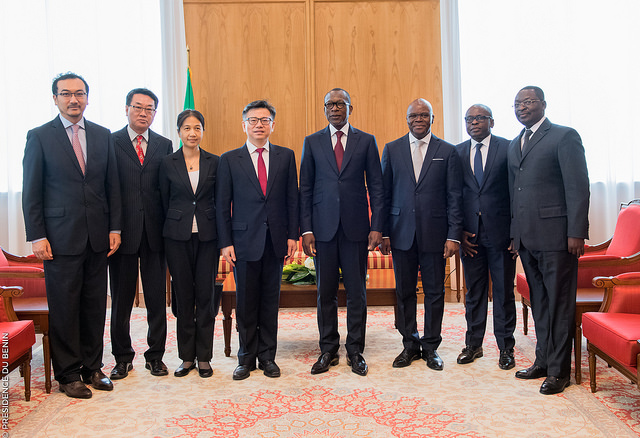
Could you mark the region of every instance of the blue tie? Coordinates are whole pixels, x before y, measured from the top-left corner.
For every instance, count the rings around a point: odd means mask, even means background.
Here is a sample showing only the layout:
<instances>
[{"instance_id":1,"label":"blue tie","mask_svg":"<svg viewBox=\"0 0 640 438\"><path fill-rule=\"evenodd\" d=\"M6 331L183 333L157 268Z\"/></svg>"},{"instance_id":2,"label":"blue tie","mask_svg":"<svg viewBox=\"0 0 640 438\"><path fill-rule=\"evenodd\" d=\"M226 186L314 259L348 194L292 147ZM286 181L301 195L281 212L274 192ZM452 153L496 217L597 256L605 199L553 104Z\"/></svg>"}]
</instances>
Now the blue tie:
<instances>
[{"instance_id":1,"label":"blue tie","mask_svg":"<svg viewBox=\"0 0 640 438\"><path fill-rule=\"evenodd\" d=\"M477 143L475 155L474 160L474 173L479 186L483 185L482 184L483 178L483 166L482 155L481 151L482 143Z\"/></svg>"}]
</instances>

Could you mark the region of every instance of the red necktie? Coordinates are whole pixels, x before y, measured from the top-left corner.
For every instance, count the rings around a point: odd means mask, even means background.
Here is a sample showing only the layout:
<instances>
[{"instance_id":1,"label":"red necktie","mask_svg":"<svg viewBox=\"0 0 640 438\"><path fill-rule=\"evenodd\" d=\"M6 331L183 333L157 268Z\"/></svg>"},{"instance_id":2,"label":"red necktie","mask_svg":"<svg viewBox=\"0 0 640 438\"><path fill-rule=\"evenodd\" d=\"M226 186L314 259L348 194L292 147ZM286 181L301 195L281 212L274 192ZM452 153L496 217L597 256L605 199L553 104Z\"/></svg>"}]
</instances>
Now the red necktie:
<instances>
[{"instance_id":1,"label":"red necktie","mask_svg":"<svg viewBox=\"0 0 640 438\"><path fill-rule=\"evenodd\" d=\"M258 172L258 177L260 185L262 189L263 194L266 195L267 183L267 175L265 163L262 154L265 148L258 148L255 150L259 153L257 162Z\"/></svg>"},{"instance_id":2,"label":"red necktie","mask_svg":"<svg viewBox=\"0 0 640 438\"><path fill-rule=\"evenodd\" d=\"M144 152L141 146L142 142L142 135L139 135L136 137L137 141L136 146L135 146L137 154L138 157L141 165L143 164L144 160Z\"/></svg>"},{"instance_id":3,"label":"red necktie","mask_svg":"<svg viewBox=\"0 0 640 438\"><path fill-rule=\"evenodd\" d=\"M73 132L72 141L72 146L75 154L78 160L81 170L84 176L86 169L86 165L79 138L79 133L80 126L76 124L72 125Z\"/></svg>"},{"instance_id":4,"label":"red necktie","mask_svg":"<svg viewBox=\"0 0 640 438\"><path fill-rule=\"evenodd\" d=\"M341 170L342 160L343 162L344 148L341 139L343 132L341 131L336 131L336 135L337 139L334 151L336 159L337 166L339 171Z\"/></svg>"}]
</instances>

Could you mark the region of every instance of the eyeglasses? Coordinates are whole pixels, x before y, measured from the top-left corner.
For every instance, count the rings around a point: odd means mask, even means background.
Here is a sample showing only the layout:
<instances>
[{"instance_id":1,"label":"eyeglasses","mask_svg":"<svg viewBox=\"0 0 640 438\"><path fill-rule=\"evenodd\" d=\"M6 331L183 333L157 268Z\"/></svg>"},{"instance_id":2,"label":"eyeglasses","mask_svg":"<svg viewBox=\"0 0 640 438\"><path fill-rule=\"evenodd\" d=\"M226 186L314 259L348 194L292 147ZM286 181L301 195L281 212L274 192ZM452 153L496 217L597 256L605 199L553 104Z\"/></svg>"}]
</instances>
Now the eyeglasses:
<instances>
[{"instance_id":1,"label":"eyeglasses","mask_svg":"<svg viewBox=\"0 0 640 438\"><path fill-rule=\"evenodd\" d=\"M157 111L153 108L145 108L135 105L129 105L129 106L134 112L139 113L145 112L149 114L150 115L152 115Z\"/></svg>"},{"instance_id":2,"label":"eyeglasses","mask_svg":"<svg viewBox=\"0 0 640 438\"><path fill-rule=\"evenodd\" d=\"M469 123L473 123L473 121L484 122L484 121L492 119L492 117L484 115L478 115L476 116L468 116L464 117L465 122L471 124Z\"/></svg>"},{"instance_id":3,"label":"eyeglasses","mask_svg":"<svg viewBox=\"0 0 640 438\"><path fill-rule=\"evenodd\" d=\"M522 106L527 108L533 105L534 102L539 102L542 100L536 99L529 99L521 102L514 102L513 108L517 109Z\"/></svg>"},{"instance_id":4,"label":"eyeglasses","mask_svg":"<svg viewBox=\"0 0 640 438\"><path fill-rule=\"evenodd\" d=\"M419 119L426 120L430 120L431 116L431 114L427 113L412 113L407 116L407 119L411 122L415 121Z\"/></svg>"},{"instance_id":5,"label":"eyeglasses","mask_svg":"<svg viewBox=\"0 0 640 438\"><path fill-rule=\"evenodd\" d=\"M270 118L266 117L262 118L251 117L244 120L249 123L249 125L253 126L258 124L259 121L264 126L270 125L270 124L273 120Z\"/></svg>"},{"instance_id":6,"label":"eyeglasses","mask_svg":"<svg viewBox=\"0 0 640 438\"><path fill-rule=\"evenodd\" d=\"M72 92L62 91L64 92L57 93L57 95L65 99L69 99L72 95L76 97L78 99L82 99L87 96L87 92L81 91Z\"/></svg>"},{"instance_id":7,"label":"eyeglasses","mask_svg":"<svg viewBox=\"0 0 640 438\"><path fill-rule=\"evenodd\" d=\"M334 108L334 107L340 110L344 109L348 104L344 102L329 102L331 101L324 103L324 107L328 110L330 110Z\"/></svg>"}]
</instances>

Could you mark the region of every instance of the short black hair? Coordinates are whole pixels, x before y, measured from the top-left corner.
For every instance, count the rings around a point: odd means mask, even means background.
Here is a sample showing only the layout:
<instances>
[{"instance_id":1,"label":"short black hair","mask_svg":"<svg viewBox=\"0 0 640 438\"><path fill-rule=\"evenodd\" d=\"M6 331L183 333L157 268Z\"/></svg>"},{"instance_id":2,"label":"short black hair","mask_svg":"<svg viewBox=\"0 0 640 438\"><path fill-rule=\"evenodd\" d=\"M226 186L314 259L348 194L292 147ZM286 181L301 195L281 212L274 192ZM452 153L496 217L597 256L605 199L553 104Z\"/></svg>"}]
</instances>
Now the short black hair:
<instances>
[{"instance_id":1,"label":"short black hair","mask_svg":"<svg viewBox=\"0 0 640 438\"><path fill-rule=\"evenodd\" d=\"M525 86L519 91L528 90L532 90L541 101L545 101L544 93L542 89L540 87L534 86Z\"/></svg>"},{"instance_id":2,"label":"short black hair","mask_svg":"<svg viewBox=\"0 0 640 438\"><path fill-rule=\"evenodd\" d=\"M247 113L251 110L255 109L262 108L268 109L274 121L276 116L276 111L274 107L266 100L257 100L252 102L251 102L244 107L242 114L243 120Z\"/></svg>"},{"instance_id":3,"label":"short black hair","mask_svg":"<svg viewBox=\"0 0 640 438\"><path fill-rule=\"evenodd\" d=\"M157 109L159 101L157 96L150 90L146 88L135 88L128 93L126 97L126 104L128 107L131 103L134 95L136 94L140 94L145 95L151 98L154 102L155 108Z\"/></svg>"},{"instance_id":4,"label":"short black hair","mask_svg":"<svg viewBox=\"0 0 640 438\"><path fill-rule=\"evenodd\" d=\"M351 98L349 93L345 90L341 88L334 88L325 94L324 100L326 101L327 100L327 96L332 92L337 91L345 93L349 102L346 103L351 104Z\"/></svg>"},{"instance_id":5,"label":"short black hair","mask_svg":"<svg viewBox=\"0 0 640 438\"><path fill-rule=\"evenodd\" d=\"M197 118L200 122L204 131L205 124L204 117L198 110L188 109L181 112L178 116L177 121L177 127L179 132L184 122L187 118L192 116Z\"/></svg>"},{"instance_id":6,"label":"short black hair","mask_svg":"<svg viewBox=\"0 0 640 438\"><path fill-rule=\"evenodd\" d=\"M88 95L89 91L89 86L86 80L81 76L72 72L67 72L65 73L61 73L56 76L53 81L52 86L52 91L53 95L58 95L58 82L62 80L73 79L78 79L82 80L85 86L85 91Z\"/></svg>"}]
</instances>

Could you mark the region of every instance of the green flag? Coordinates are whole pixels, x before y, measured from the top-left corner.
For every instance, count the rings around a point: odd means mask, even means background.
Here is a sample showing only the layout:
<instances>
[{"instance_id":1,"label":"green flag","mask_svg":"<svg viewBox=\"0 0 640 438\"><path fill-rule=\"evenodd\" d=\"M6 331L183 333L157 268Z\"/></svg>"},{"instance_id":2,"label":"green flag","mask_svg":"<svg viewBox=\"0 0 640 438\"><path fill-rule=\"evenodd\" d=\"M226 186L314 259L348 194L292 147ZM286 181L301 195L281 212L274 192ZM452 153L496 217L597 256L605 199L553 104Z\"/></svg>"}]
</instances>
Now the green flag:
<instances>
[{"instance_id":1,"label":"green flag","mask_svg":"<svg viewBox=\"0 0 640 438\"><path fill-rule=\"evenodd\" d=\"M183 110L190 109L195 109L193 90L192 85L190 68L188 66L187 75L187 83L184 104Z\"/></svg>"}]
</instances>

